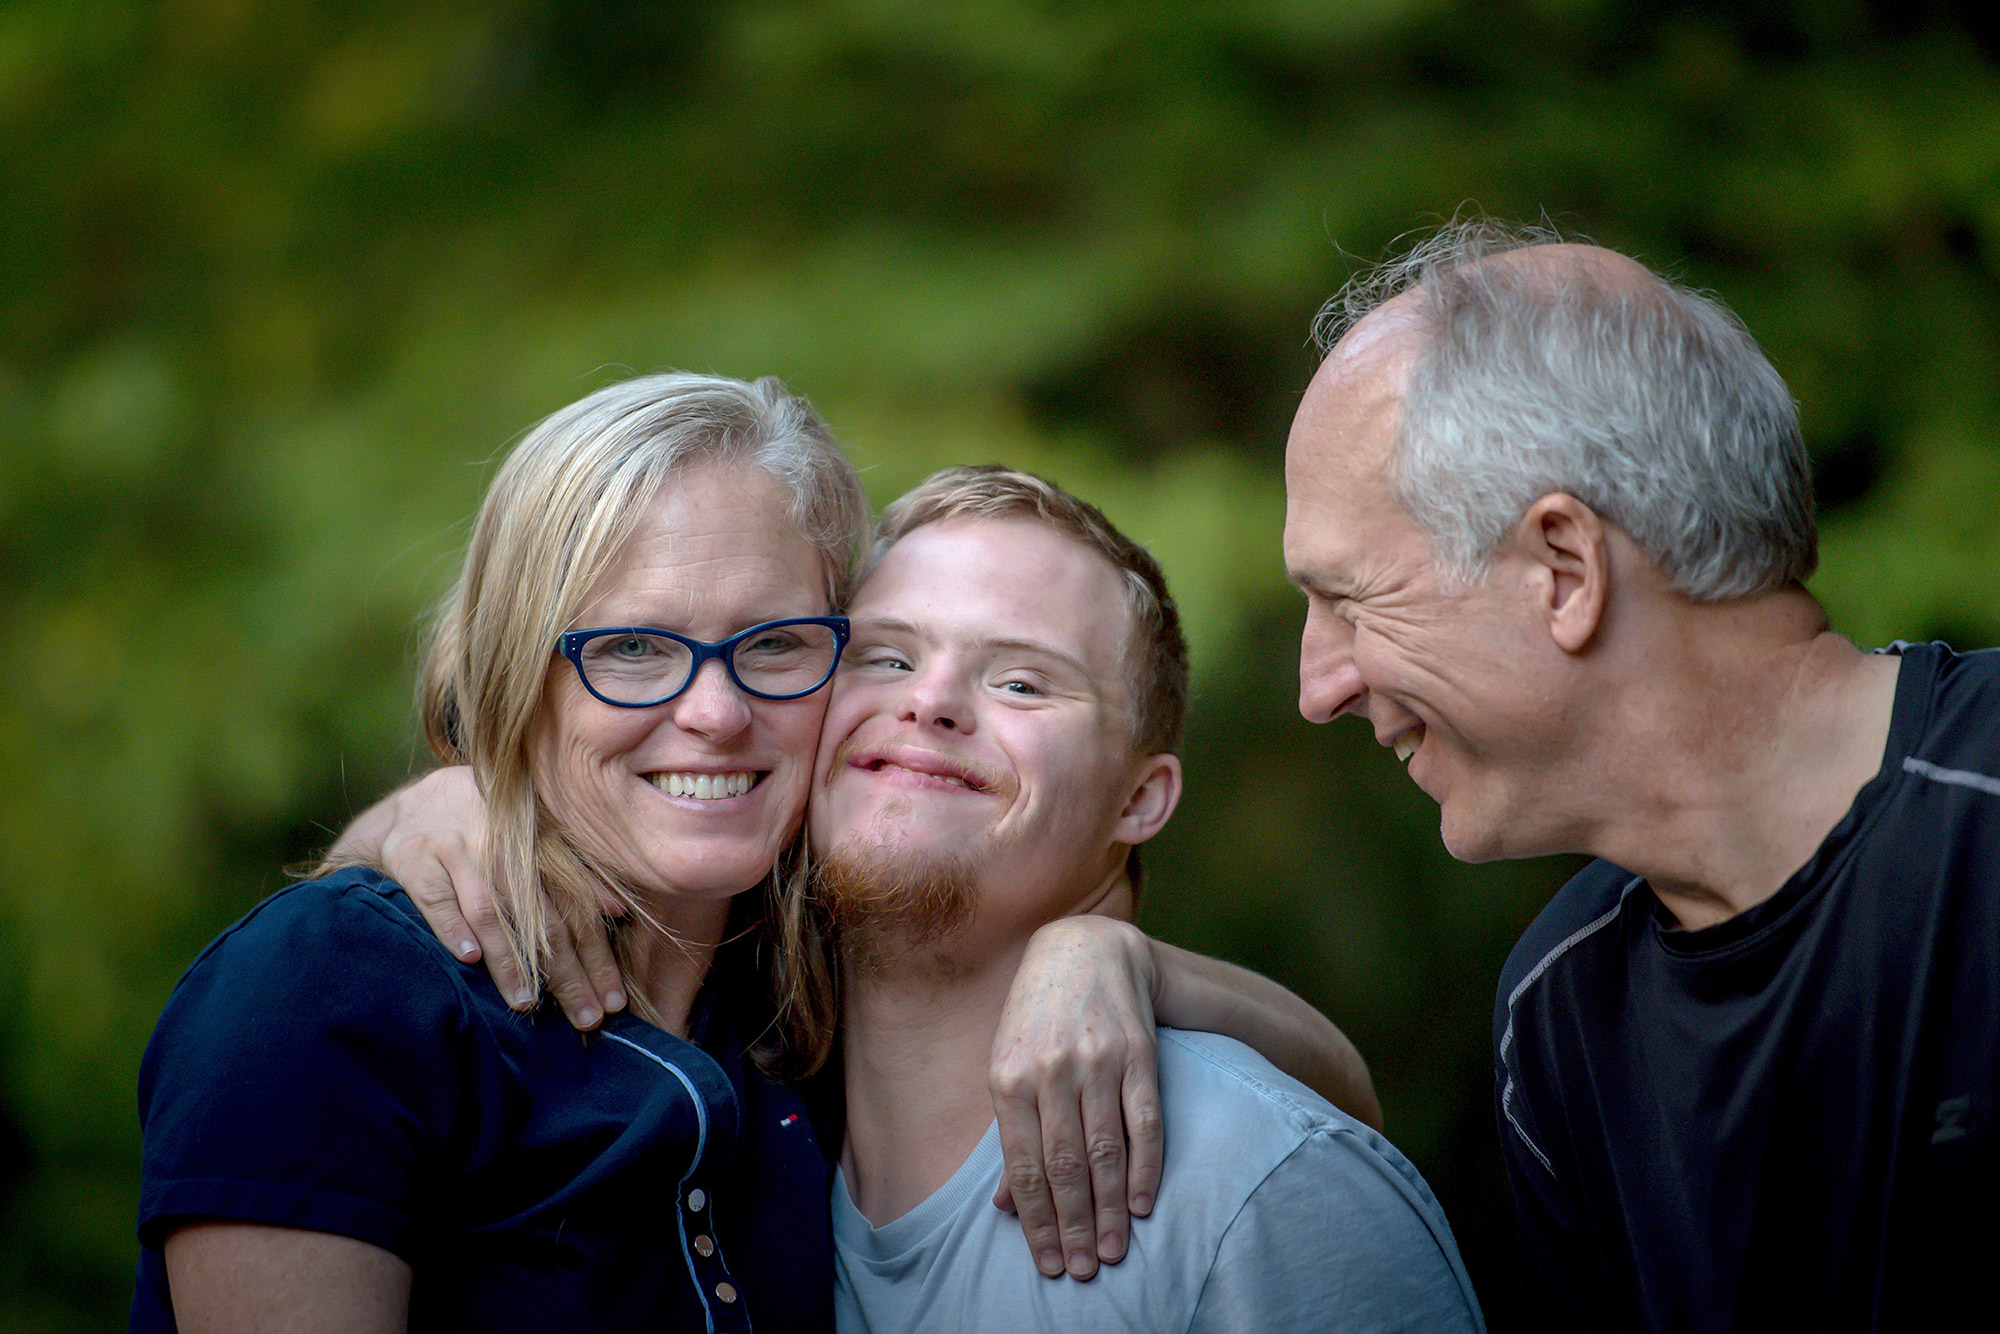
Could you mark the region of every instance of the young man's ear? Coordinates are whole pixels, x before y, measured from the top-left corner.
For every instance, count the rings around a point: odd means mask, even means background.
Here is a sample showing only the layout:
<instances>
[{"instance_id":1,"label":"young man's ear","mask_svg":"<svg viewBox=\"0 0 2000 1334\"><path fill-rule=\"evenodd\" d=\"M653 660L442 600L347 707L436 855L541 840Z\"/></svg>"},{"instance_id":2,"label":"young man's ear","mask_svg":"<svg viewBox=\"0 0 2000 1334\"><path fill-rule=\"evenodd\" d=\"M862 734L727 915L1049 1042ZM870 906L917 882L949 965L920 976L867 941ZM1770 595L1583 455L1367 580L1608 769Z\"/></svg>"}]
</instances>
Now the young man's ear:
<instances>
[{"instance_id":1,"label":"young man's ear","mask_svg":"<svg viewBox=\"0 0 2000 1334\"><path fill-rule=\"evenodd\" d=\"M1182 792L1182 767L1179 757L1171 754L1157 754L1144 758L1135 776L1133 789L1113 831L1113 842L1131 845L1144 843L1158 833L1174 812Z\"/></svg>"},{"instance_id":2,"label":"young man's ear","mask_svg":"<svg viewBox=\"0 0 2000 1334\"><path fill-rule=\"evenodd\" d=\"M1589 646L1602 622L1610 591L1610 555L1604 522L1589 505L1566 493L1554 492L1543 496L1530 505L1515 529L1515 544L1528 561L1529 583L1538 613L1558 647L1574 655Z\"/></svg>"}]
</instances>

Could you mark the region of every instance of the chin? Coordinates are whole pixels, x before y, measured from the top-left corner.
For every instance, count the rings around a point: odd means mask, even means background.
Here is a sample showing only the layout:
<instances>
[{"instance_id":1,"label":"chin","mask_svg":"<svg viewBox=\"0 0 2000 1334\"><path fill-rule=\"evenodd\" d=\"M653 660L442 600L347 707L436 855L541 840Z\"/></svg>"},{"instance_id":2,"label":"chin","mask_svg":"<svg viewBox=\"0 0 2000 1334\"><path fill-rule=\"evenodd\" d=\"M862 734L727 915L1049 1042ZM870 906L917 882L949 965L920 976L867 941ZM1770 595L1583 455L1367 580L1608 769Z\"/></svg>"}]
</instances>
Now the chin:
<instances>
[{"instance_id":1,"label":"chin","mask_svg":"<svg viewBox=\"0 0 2000 1334\"><path fill-rule=\"evenodd\" d=\"M772 870L777 858L777 849L716 849L704 855L688 856L689 848L675 849L678 855L657 861L650 879L668 896L705 900L729 898L756 887Z\"/></svg>"},{"instance_id":2,"label":"chin","mask_svg":"<svg viewBox=\"0 0 2000 1334\"><path fill-rule=\"evenodd\" d=\"M870 823L863 825L848 825L838 837L814 844L815 855L835 860L868 864L882 860L925 859L940 852L934 841L918 837L913 829L897 824Z\"/></svg>"},{"instance_id":3,"label":"chin","mask_svg":"<svg viewBox=\"0 0 2000 1334\"><path fill-rule=\"evenodd\" d=\"M879 847L903 848L919 854L945 854L966 847L987 831L974 827L962 827L960 823L936 819L937 812L928 810L900 795L850 812L837 822L837 835L829 846L846 848Z\"/></svg>"},{"instance_id":4,"label":"chin","mask_svg":"<svg viewBox=\"0 0 2000 1334\"><path fill-rule=\"evenodd\" d=\"M1450 807L1441 807L1440 834L1444 847L1453 858L1461 862L1474 864L1497 860L1509 855L1497 830L1488 822L1472 822L1461 817L1455 819Z\"/></svg>"}]
</instances>

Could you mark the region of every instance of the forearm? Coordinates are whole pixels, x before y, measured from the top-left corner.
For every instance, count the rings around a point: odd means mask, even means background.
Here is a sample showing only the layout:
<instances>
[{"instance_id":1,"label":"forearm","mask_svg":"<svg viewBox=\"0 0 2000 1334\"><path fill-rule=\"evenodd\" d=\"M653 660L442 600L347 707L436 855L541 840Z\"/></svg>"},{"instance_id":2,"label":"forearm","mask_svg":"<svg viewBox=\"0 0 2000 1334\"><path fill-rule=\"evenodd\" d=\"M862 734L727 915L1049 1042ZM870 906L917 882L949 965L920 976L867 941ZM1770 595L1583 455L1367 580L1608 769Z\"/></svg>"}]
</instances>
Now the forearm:
<instances>
[{"instance_id":1,"label":"forearm","mask_svg":"<svg viewBox=\"0 0 2000 1334\"><path fill-rule=\"evenodd\" d=\"M1171 1027L1219 1033L1244 1042L1284 1071L1370 1127L1382 1129L1381 1112L1364 1059L1349 1039L1323 1014L1281 985L1247 969L1151 939L1157 979L1153 1008L1158 1021Z\"/></svg>"}]
</instances>

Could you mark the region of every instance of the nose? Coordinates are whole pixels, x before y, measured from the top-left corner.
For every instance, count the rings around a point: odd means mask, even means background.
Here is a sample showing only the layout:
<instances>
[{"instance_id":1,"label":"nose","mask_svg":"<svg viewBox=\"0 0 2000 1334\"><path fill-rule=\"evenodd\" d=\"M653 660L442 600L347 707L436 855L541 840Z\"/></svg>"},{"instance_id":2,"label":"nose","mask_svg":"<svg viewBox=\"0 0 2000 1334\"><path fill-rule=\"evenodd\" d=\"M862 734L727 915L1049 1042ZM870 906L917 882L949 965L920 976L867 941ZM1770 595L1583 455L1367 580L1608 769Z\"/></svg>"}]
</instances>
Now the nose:
<instances>
[{"instance_id":1,"label":"nose","mask_svg":"<svg viewBox=\"0 0 2000 1334\"><path fill-rule=\"evenodd\" d=\"M670 703L675 726L713 741L725 740L738 734L748 726L752 716L748 698L733 684L721 660L710 660L701 666L684 692Z\"/></svg>"},{"instance_id":2,"label":"nose","mask_svg":"<svg viewBox=\"0 0 2000 1334\"><path fill-rule=\"evenodd\" d=\"M1300 686L1299 711L1309 722L1326 723L1346 713L1360 710L1368 694L1353 657L1353 627L1327 607L1310 601L1301 638L1299 673Z\"/></svg>"},{"instance_id":3,"label":"nose","mask_svg":"<svg viewBox=\"0 0 2000 1334\"><path fill-rule=\"evenodd\" d=\"M962 734L970 733L974 727L969 689L963 674L948 663L935 660L912 675L900 714L902 720L924 727Z\"/></svg>"}]
</instances>

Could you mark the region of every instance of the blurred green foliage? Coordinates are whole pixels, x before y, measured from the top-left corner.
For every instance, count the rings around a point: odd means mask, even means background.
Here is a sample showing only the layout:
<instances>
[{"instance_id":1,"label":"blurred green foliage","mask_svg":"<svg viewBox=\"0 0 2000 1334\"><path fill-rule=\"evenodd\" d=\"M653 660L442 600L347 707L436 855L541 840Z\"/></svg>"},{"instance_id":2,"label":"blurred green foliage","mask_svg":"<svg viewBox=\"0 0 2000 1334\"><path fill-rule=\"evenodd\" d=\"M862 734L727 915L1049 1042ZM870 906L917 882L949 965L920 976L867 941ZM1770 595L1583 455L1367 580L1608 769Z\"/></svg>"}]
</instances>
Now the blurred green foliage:
<instances>
[{"instance_id":1,"label":"blurred green foliage","mask_svg":"<svg viewBox=\"0 0 2000 1334\"><path fill-rule=\"evenodd\" d=\"M1311 730L1292 711L1298 606L1278 559L1284 428L1313 365L1306 325L1353 261L1470 201L1502 216L1553 217L1716 291L1746 317L1798 394L1820 472L1826 531L1818 591L1856 639L2000 640L2000 432L2000 37L1983 7L1951 0L1462 0L1027 3L447 0L423 6L242 0L10 0L0 15L0 654L10 680L0 717L0 1330L115 1328L129 1294L138 1138L132 1098L138 1054L174 978L201 945L418 761L408 705L413 625L444 583L493 457L533 418L623 373L671 367L786 376L840 427L879 503L942 462L1000 459L1045 471L1093 498L1161 554L1183 597L1199 660L1189 799L1153 855L1147 919L1168 937L1265 967L1331 1011L1370 1055L1391 1124L1451 1213L1498 1328L1509 1328L1507 1206L1490 1123L1490 991L1506 949L1567 866L1458 867L1437 846L1434 811L1357 726Z\"/></svg>"}]
</instances>

